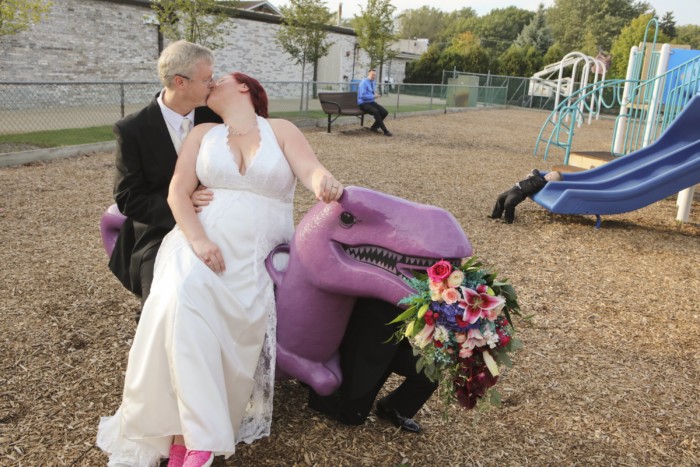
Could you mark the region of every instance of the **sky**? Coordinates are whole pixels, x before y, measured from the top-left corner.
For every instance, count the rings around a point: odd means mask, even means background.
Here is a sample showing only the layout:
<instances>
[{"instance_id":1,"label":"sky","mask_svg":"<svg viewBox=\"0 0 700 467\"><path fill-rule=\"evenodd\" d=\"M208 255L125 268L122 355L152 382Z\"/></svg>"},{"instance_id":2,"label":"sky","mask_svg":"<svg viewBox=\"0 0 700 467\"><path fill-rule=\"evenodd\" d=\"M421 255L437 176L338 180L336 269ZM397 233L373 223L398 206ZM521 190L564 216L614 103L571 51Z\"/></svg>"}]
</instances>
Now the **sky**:
<instances>
[{"instance_id":1,"label":"sky","mask_svg":"<svg viewBox=\"0 0 700 467\"><path fill-rule=\"evenodd\" d=\"M543 3L546 8L554 4L554 0L429 0L392 0L391 2L396 8L399 14L402 10L419 8L427 3L432 7L447 12L467 7L471 7L481 16L486 14L495 8L504 8L512 5L526 10L536 11L539 4ZM700 25L700 0L645 0L656 9L657 14L661 18L665 12L672 11L677 25L684 25L689 24ZM367 1L361 0L343 0L343 18L350 18L361 13L360 5L365 6ZM336 11L341 0L326 0L326 4L331 11ZM287 0L268 0L274 5L278 7L288 4Z\"/></svg>"}]
</instances>

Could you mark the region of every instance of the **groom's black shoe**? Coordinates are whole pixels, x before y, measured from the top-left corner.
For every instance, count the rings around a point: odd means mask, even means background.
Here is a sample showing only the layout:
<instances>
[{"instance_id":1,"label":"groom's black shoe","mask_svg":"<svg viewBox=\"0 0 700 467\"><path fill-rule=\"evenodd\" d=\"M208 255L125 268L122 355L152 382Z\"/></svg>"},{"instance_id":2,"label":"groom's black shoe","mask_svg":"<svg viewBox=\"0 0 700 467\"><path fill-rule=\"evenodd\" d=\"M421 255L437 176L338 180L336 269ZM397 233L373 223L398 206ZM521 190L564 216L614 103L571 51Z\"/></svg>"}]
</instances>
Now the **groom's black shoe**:
<instances>
[{"instance_id":1,"label":"groom's black shoe","mask_svg":"<svg viewBox=\"0 0 700 467\"><path fill-rule=\"evenodd\" d=\"M419 433L421 430L421 425L411 418L404 417L397 411L386 406L383 400L379 400L376 405L376 414L379 418L392 422L396 427L400 427L402 430L414 433Z\"/></svg>"}]
</instances>

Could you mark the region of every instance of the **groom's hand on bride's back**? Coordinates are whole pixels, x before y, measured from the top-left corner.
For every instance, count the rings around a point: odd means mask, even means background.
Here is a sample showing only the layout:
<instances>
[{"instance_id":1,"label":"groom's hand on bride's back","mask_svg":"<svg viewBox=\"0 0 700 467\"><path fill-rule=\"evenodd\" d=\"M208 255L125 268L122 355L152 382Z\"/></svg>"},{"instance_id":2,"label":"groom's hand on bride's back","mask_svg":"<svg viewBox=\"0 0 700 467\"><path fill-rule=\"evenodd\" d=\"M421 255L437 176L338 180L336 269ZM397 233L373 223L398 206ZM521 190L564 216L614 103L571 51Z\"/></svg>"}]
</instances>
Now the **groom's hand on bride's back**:
<instances>
[{"instance_id":1,"label":"groom's hand on bride's back","mask_svg":"<svg viewBox=\"0 0 700 467\"><path fill-rule=\"evenodd\" d=\"M207 206L213 199L213 192L203 185L199 185L196 190L192 193L191 198L193 204L196 212L201 212L203 206Z\"/></svg>"}]
</instances>

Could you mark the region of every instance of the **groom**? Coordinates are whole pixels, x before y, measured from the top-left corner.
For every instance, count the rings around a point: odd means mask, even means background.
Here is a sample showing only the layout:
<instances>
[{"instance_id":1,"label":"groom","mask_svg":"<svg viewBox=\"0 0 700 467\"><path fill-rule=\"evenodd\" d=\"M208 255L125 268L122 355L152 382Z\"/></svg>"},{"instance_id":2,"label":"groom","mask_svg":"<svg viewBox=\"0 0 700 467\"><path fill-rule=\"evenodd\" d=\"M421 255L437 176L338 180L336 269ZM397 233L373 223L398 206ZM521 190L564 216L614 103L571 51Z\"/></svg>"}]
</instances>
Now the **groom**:
<instances>
[{"instance_id":1,"label":"groom","mask_svg":"<svg viewBox=\"0 0 700 467\"><path fill-rule=\"evenodd\" d=\"M379 392L391 374L396 373L406 378L402 384L388 395L377 402L375 412L377 416L408 432L418 433L422 428L413 418L437 388L437 383L432 382L422 373L416 371L417 358L407 340L403 339L397 344L392 338L399 325L386 325L403 311L392 304L376 299L359 298L356 303L340 348L340 362L343 378L341 386L330 396L322 397L309 388L308 406L344 424L359 425L365 421Z\"/></svg>"},{"instance_id":2,"label":"groom","mask_svg":"<svg viewBox=\"0 0 700 467\"><path fill-rule=\"evenodd\" d=\"M142 298L142 304L149 295L156 255L163 238L176 224L167 202L168 189L174 170L180 145L193 125L205 122L221 122L220 118L204 105L211 90L215 85L213 78L213 55L209 49L186 41L176 41L163 50L158 61L158 74L164 89L142 110L126 117L115 124L114 131L117 140L114 197L120 210L127 218L121 229L108 266L126 288ZM203 196L202 192L195 192L193 199L197 196Z\"/></svg>"}]
</instances>

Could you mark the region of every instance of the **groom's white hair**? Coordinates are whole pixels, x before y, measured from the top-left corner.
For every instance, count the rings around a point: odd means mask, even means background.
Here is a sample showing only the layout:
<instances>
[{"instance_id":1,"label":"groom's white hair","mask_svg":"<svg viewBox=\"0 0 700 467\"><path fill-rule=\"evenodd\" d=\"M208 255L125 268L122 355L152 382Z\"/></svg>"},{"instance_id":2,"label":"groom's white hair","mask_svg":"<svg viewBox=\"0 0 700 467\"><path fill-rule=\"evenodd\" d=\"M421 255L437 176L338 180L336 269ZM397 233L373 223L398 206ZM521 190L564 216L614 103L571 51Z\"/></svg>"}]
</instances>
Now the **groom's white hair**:
<instances>
[{"instance_id":1,"label":"groom's white hair","mask_svg":"<svg viewBox=\"0 0 700 467\"><path fill-rule=\"evenodd\" d=\"M162 52L158 61L158 72L161 83L166 87L170 87L175 76L180 75L189 77L193 74L195 66L201 61L205 61L211 64L214 60L211 50L203 46L183 40L179 40L168 45Z\"/></svg>"}]
</instances>

